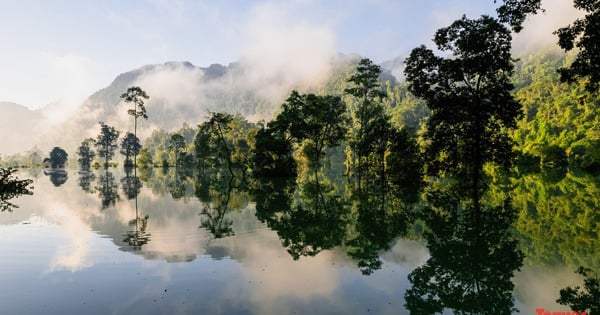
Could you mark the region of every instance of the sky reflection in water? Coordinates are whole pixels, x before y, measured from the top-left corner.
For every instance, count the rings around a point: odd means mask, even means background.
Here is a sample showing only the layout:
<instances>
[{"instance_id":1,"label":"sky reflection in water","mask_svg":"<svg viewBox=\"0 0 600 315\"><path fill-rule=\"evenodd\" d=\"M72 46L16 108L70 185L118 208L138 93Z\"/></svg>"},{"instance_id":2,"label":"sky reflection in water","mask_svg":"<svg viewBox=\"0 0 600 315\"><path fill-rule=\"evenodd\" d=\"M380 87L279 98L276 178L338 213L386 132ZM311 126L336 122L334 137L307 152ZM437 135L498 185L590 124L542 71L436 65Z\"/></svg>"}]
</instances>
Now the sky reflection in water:
<instances>
[{"instance_id":1,"label":"sky reflection in water","mask_svg":"<svg viewBox=\"0 0 600 315\"><path fill-rule=\"evenodd\" d=\"M65 314L69 313L104 314L202 313L219 314L343 314L358 313L391 314L406 313L404 295L411 286L407 275L428 260L429 254L423 242L404 239L397 240L391 250L382 254L383 267L366 277L344 250L338 247L320 252L315 257L303 257L293 260L277 234L256 218L254 201L237 202L243 207L225 213L235 235L217 239L206 229L201 228L203 203L193 196L193 188L188 187L181 198L174 199L168 191L144 182L137 199L139 217L148 216L146 230L150 234L148 242L137 250L122 238L131 228L130 224L136 217L135 200L126 198L120 180L121 174L115 175L120 200L104 208L97 189L92 188L86 193L78 184L78 172L69 171L69 179L57 187L41 173L35 179L34 196L24 196L14 201L21 206L13 212L0 214L0 314ZM524 314L534 314L536 308L566 310L555 302L560 288L579 281L570 268L563 265L552 267L527 265L527 259L525 266L514 277L515 306ZM98 173L94 186L98 186Z\"/></svg>"}]
</instances>

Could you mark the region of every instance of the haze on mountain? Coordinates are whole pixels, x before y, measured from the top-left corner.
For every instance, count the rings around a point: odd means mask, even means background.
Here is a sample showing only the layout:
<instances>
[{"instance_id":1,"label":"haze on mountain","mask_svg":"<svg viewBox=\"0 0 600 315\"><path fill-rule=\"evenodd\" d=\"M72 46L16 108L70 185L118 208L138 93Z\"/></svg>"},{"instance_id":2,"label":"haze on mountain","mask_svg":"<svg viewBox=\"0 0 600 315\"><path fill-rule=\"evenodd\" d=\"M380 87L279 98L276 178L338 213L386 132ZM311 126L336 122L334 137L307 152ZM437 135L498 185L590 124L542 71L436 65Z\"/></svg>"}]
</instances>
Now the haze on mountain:
<instances>
[{"instance_id":1,"label":"haze on mountain","mask_svg":"<svg viewBox=\"0 0 600 315\"><path fill-rule=\"evenodd\" d=\"M333 36L321 25L305 25L301 23L285 31L273 29L273 25L280 26L282 17L278 17L273 23L250 21L254 44L244 48L241 53L244 57L227 65L218 64L197 66L185 61L177 61L147 65L118 75L113 82L89 96L80 104L66 106L59 101L35 110L30 110L22 106L6 103L0 107L2 123L0 127L0 134L7 135L0 138L0 154L7 155L38 147L45 153L54 146L61 146L69 151L74 149L82 139L98 135L98 121L103 121L122 131L131 130L131 117L127 115L127 105L119 101L119 95L132 85L139 85L151 96L148 105L149 120L140 121L139 136L142 141L155 129L160 128L172 131L179 128L185 122L192 126L201 123L210 111L224 111L241 114L252 121L269 120L292 89L318 91L330 81L338 79L340 72L349 71L348 64L359 59L358 55L345 55L338 53ZM556 39L551 31L574 19L571 1L545 0L546 13L535 16L525 25L525 31L514 37L515 49L517 57L550 45L555 45ZM407 52L398 51L398 57L381 64L388 72L386 79L393 79L389 73L402 80L403 59ZM254 13L252 17L270 18L273 8L267 5ZM403 42L403 38L389 38L389 41ZM424 44L431 45L430 40L424 40Z\"/></svg>"}]
</instances>

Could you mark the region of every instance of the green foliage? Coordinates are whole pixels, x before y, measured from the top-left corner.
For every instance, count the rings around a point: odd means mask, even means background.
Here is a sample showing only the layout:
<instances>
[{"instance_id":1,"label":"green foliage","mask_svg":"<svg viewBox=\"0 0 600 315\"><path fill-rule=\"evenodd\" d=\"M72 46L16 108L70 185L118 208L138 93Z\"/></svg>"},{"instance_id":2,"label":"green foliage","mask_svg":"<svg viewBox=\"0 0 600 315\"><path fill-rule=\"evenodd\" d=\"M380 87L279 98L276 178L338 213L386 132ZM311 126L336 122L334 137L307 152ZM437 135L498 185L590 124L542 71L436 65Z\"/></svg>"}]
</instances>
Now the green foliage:
<instances>
[{"instance_id":1,"label":"green foliage","mask_svg":"<svg viewBox=\"0 0 600 315\"><path fill-rule=\"evenodd\" d=\"M113 127L107 125L103 122L99 122L101 129L100 133L97 137L95 143L98 154L98 156L105 159L104 163L104 167L107 168L109 167L109 163L113 157L114 153L117 148L117 140L119 136L120 132Z\"/></svg>"},{"instance_id":2,"label":"green foliage","mask_svg":"<svg viewBox=\"0 0 600 315\"><path fill-rule=\"evenodd\" d=\"M516 98L523 104L524 116L518 123L518 127L513 134L518 150L533 157L542 158L542 154L550 147L560 147L567 155L567 159L570 166L592 171L600 168L598 146L600 139L600 133L597 126L600 121L600 100L587 90L584 81L569 85L560 82L556 69L568 63L572 55L565 56L552 51L545 51L523 58L517 65L517 70L514 77L519 89L515 91Z\"/></svg>"},{"instance_id":3,"label":"green foliage","mask_svg":"<svg viewBox=\"0 0 600 315\"><path fill-rule=\"evenodd\" d=\"M494 19L484 16L476 20L470 20L464 17L451 25L436 32L434 41L438 49L453 54L448 58L436 56L433 51L423 46L414 49L406 61L405 73L411 90L415 95L424 99L431 111L425 136L427 140L426 157L429 175L449 174L459 179L460 187L471 192L474 200L478 199L482 189L482 167L487 163L492 162L507 168L512 162L512 144L508 136L507 130L516 127L517 118L521 115L520 105L510 93L513 88L510 79L513 69L511 54L511 32Z\"/></svg>"},{"instance_id":4,"label":"green foliage","mask_svg":"<svg viewBox=\"0 0 600 315\"><path fill-rule=\"evenodd\" d=\"M250 148L246 134L254 127L243 118L239 115L232 115L225 113L212 113L207 121L198 126L198 131L194 139L194 148L199 168L203 170L213 167L216 168L227 168L231 176L234 176L234 169L240 170L245 174L247 170L249 160Z\"/></svg>"},{"instance_id":5,"label":"green foliage","mask_svg":"<svg viewBox=\"0 0 600 315\"><path fill-rule=\"evenodd\" d=\"M8 201L11 199L18 197L22 195L32 195L33 187L29 185L31 185L33 181L29 179L20 179L13 175L17 170L10 168L0 168L0 212L8 211L12 211L13 208L18 208L18 206Z\"/></svg>"}]
</instances>

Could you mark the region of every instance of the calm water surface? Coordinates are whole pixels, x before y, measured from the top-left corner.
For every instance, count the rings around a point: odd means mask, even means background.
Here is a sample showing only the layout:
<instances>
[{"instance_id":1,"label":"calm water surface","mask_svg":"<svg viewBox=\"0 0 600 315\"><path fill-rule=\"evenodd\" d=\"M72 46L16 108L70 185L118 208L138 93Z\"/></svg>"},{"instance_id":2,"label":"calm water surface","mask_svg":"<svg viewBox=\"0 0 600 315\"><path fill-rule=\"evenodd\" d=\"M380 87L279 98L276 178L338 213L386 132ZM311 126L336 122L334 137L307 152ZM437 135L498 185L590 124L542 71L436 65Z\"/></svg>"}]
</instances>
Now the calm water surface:
<instances>
[{"instance_id":1,"label":"calm water surface","mask_svg":"<svg viewBox=\"0 0 600 315\"><path fill-rule=\"evenodd\" d=\"M256 216L257 198L232 189L227 193L169 174L145 174L145 180L135 181L116 170L109 176L98 170L91 179L71 170L65 175L50 177L39 171L22 172L19 176L34 178L34 195L14 199L20 208L0 214L0 314L394 314L406 314L405 293L412 285L407 275L431 258L425 240L416 233L390 241L390 249L377 251L381 265L368 272L347 249L348 245L336 246L295 258L288 241ZM535 309L567 310L556 302L559 289L581 281L573 272L574 267L551 258L544 262L526 257L523 265L513 278L515 307L523 314L535 314ZM301 235L308 244L309 232L293 230Z\"/></svg>"}]
</instances>

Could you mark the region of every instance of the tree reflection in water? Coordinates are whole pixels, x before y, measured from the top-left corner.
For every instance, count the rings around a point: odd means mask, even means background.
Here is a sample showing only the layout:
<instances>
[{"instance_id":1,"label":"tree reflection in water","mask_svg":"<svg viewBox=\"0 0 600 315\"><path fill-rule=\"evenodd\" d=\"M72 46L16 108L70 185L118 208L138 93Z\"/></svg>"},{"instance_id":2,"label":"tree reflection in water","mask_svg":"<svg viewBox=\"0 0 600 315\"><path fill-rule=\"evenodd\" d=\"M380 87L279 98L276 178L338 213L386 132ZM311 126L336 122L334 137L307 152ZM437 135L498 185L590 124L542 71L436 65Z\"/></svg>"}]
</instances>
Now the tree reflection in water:
<instances>
[{"instance_id":1,"label":"tree reflection in water","mask_svg":"<svg viewBox=\"0 0 600 315\"><path fill-rule=\"evenodd\" d=\"M44 175L49 176L51 182L55 187L59 187L60 186L66 182L68 178L68 173L66 170L62 169L51 169L49 170L44 170Z\"/></svg>"},{"instance_id":2,"label":"tree reflection in water","mask_svg":"<svg viewBox=\"0 0 600 315\"><path fill-rule=\"evenodd\" d=\"M517 249L518 243L512 236L510 229L512 223L516 218L516 213L507 200L503 205L494 207L482 205L480 209L475 208L472 203L461 202L460 197L450 191L434 190L429 193L430 209L425 209L423 217L428 227L424 235L427 241L431 257L426 263L409 274L409 280L412 286L405 294L406 307L414 314L431 314L441 312L446 308L452 309L454 313L509 314L516 311L512 294L513 289L512 276L523 265L523 254Z\"/></svg>"},{"instance_id":3,"label":"tree reflection in water","mask_svg":"<svg viewBox=\"0 0 600 315\"><path fill-rule=\"evenodd\" d=\"M93 172L84 170L80 171L79 172L79 177L78 184L84 192L89 193L95 193L95 190L93 186L92 188L92 184L96 179L96 177Z\"/></svg>"},{"instance_id":4,"label":"tree reflection in water","mask_svg":"<svg viewBox=\"0 0 600 315\"><path fill-rule=\"evenodd\" d=\"M149 218L149 215L145 215L144 217L141 217L139 212L138 205L137 195L135 195L135 219L129 220L129 226L135 229L126 232L123 236L123 241L127 243L134 250L141 250L142 246L147 244L150 240L151 234L146 231Z\"/></svg>"},{"instance_id":5,"label":"tree reflection in water","mask_svg":"<svg viewBox=\"0 0 600 315\"><path fill-rule=\"evenodd\" d=\"M195 187L195 193L197 197L203 204L202 208L199 214L201 217L201 222L199 227L205 229L211 233L215 239L222 238L235 235L233 228L233 221L226 216L231 210L244 208L248 201L246 184L244 177L234 176L230 176L227 169L222 169L210 174L205 172L198 175Z\"/></svg>"},{"instance_id":6,"label":"tree reflection in water","mask_svg":"<svg viewBox=\"0 0 600 315\"><path fill-rule=\"evenodd\" d=\"M137 171L134 171L134 168L130 167L125 167L125 177L121 178L121 183L123 191L127 199L130 200L136 199L142 187L142 183L140 179L139 179L137 175Z\"/></svg>"},{"instance_id":7,"label":"tree reflection in water","mask_svg":"<svg viewBox=\"0 0 600 315\"><path fill-rule=\"evenodd\" d=\"M10 168L6 169L4 168L0 168L0 212L11 211L15 208L19 207L8 200L18 197L22 195L32 195L33 188L31 185L33 181L30 179L20 179L13 175L17 170Z\"/></svg>"},{"instance_id":8,"label":"tree reflection in water","mask_svg":"<svg viewBox=\"0 0 600 315\"><path fill-rule=\"evenodd\" d=\"M101 201L102 209L105 209L116 204L116 203L120 198L118 192L118 186L116 182L113 174L107 169L99 177L97 183L98 185L94 188L98 191Z\"/></svg>"},{"instance_id":9,"label":"tree reflection in water","mask_svg":"<svg viewBox=\"0 0 600 315\"><path fill-rule=\"evenodd\" d=\"M357 217L355 224L356 235L347 241L347 253L358 262L358 266L363 274L368 275L381 268L382 263L379 257L383 251L389 250L397 238L406 235L408 226L413 222L412 208L413 204L405 202L396 196L401 196L391 191L384 190L377 186L372 186L367 188L353 193L353 211ZM410 200L415 200L410 193Z\"/></svg>"}]
</instances>

